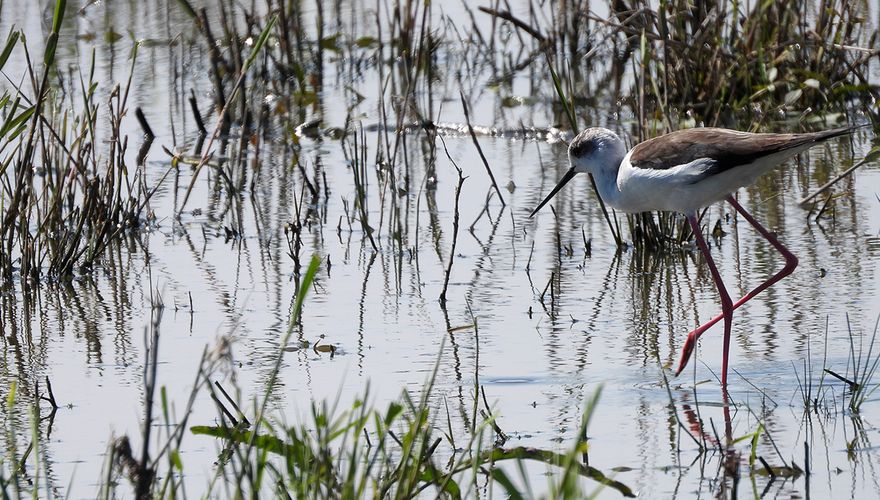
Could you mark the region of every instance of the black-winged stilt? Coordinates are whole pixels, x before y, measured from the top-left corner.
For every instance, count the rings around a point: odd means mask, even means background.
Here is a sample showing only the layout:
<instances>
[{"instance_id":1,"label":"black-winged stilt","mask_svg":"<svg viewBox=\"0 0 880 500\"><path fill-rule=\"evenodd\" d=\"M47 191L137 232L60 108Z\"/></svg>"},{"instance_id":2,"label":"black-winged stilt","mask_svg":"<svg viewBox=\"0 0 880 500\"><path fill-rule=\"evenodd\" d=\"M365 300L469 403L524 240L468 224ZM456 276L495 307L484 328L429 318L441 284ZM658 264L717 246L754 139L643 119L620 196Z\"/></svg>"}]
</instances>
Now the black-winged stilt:
<instances>
[{"instance_id":1,"label":"black-winged stilt","mask_svg":"<svg viewBox=\"0 0 880 500\"><path fill-rule=\"evenodd\" d=\"M694 233L697 244L704 255L721 298L722 313L690 332L684 345L676 375L684 369L700 335L720 320L724 319L723 353L721 383L726 389L732 316L734 310L793 271L798 263L797 258L783 246L773 234L762 226L737 202L731 193L749 184L787 159L826 140L851 133L855 127L847 127L818 132L793 134L752 133L716 128L695 128L674 132L640 143L628 152L619 136L606 128L590 128L580 133L569 145L570 168L550 193L529 216L535 215L576 173L590 173L594 177L599 194L606 204L622 212L675 211L685 215ZM786 260L783 269L737 301L732 302L702 235L697 214L700 209L720 200L727 200Z\"/></svg>"}]
</instances>

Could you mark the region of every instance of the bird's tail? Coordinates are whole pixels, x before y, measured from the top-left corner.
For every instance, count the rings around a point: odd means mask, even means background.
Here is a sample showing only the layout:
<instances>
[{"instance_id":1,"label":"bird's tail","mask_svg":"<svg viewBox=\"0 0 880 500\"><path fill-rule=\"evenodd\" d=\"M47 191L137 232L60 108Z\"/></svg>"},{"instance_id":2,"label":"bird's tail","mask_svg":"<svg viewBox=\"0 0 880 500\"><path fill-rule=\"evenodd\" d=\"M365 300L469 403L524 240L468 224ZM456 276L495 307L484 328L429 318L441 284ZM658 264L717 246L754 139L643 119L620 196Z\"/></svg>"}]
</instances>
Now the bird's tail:
<instances>
[{"instance_id":1,"label":"bird's tail","mask_svg":"<svg viewBox=\"0 0 880 500\"><path fill-rule=\"evenodd\" d=\"M863 124L847 126L813 133L815 143L816 142L820 142L841 136L851 134L859 129L873 126L872 122Z\"/></svg>"}]
</instances>

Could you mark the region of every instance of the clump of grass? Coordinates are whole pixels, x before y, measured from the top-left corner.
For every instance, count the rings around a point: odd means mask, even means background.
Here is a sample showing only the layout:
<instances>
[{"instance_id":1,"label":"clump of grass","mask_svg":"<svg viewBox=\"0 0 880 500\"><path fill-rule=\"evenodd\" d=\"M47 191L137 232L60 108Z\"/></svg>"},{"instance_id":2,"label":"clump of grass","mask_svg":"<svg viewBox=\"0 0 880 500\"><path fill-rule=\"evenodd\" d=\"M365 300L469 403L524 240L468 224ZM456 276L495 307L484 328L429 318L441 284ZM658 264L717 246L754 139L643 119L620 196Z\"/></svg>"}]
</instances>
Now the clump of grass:
<instances>
[{"instance_id":1,"label":"clump of grass","mask_svg":"<svg viewBox=\"0 0 880 500\"><path fill-rule=\"evenodd\" d=\"M870 30L862 5L840 0L822 0L813 8L802 2L691 2L684 0L664 0L655 6L643 6L640 2L621 1L610 4L607 18L593 13L588 2L581 0L562 4L548 13L532 8L529 19L518 19L508 11L480 10L507 22L529 37L522 44L553 55L557 72L564 76L574 96L592 97L603 91L602 84L608 81L619 94L608 97L622 99L638 118L638 135L642 140L659 130L679 127L680 122L713 125L731 123L736 116L758 126L776 118L778 111L796 114L838 112L848 109L853 99L868 104L879 92L868 80L868 68L876 54L877 29ZM618 79L629 70L635 78L628 89ZM506 50L515 55L517 43Z\"/></svg>"},{"instance_id":2,"label":"clump of grass","mask_svg":"<svg viewBox=\"0 0 880 500\"><path fill-rule=\"evenodd\" d=\"M482 449L484 435L491 426L491 419L479 425L467 447L449 460L447 466L438 465L438 451L443 440L435 435L435 418L428 402L434 381L433 374L417 400L405 392L400 402L393 402L384 410L375 410L368 407L369 390L347 410L339 412L323 403L313 403L310 422L289 427L266 424L264 433L258 435L246 428L228 426L197 426L192 429L193 434L213 436L225 442L219 462L221 468L241 471L248 478L238 484L226 485L239 494L257 494L267 487L276 494L304 497L344 497L407 498L426 493L445 498L460 498L471 494L478 475L486 475L514 498L523 497L522 486L516 486L501 464L537 461L554 467L555 473L549 485L550 496L554 498L582 498L585 493L578 478L589 478L626 496L633 496L632 491L622 483L610 479L597 469L581 463L581 457L586 451L586 442L578 441L566 454L526 447ZM589 404L582 420L580 435L585 435L590 416L598 401L598 392ZM253 454L246 453L249 444L253 444Z\"/></svg>"},{"instance_id":3,"label":"clump of grass","mask_svg":"<svg viewBox=\"0 0 880 500\"><path fill-rule=\"evenodd\" d=\"M825 374L829 372L825 364L827 360L828 334L828 327L829 319L826 315L824 342L823 364L821 373L817 384L814 380L809 339L806 345L807 349L807 356L803 363L803 381L797 367L793 364L795 374L798 384L798 389L801 399L803 405L804 411L817 411L824 406L826 389L828 387L824 384Z\"/></svg>"},{"instance_id":4,"label":"clump of grass","mask_svg":"<svg viewBox=\"0 0 880 500\"><path fill-rule=\"evenodd\" d=\"M144 213L157 186L148 187L143 180L146 153L153 138L146 138L135 169L125 163L128 137L121 134L121 122L128 113L128 96L138 50L136 43L131 54L131 71L125 84L113 87L105 113L97 100L94 53L87 74L80 74L80 81L56 84L52 77L56 45L67 2L57 0L40 72L36 67L21 34L11 32L0 56L0 67L14 54L24 56L34 92L30 97L22 85L0 97L0 107L5 115L0 132L0 179L3 202L0 206L0 272L8 282L18 277L25 288L47 276L54 279L65 278L91 269L109 246L121 240L122 236L144 224ZM99 136L99 116L109 115L109 137ZM78 86L82 102L77 106L67 101ZM80 108L80 113L71 112L68 107Z\"/></svg>"},{"instance_id":5,"label":"clump of grass","mask_svg":"<svg viewBox=\"0 0 880 500\"><path fill-rule=\"evenodd\" d=\"M878 330L880 326L880 317L876 320L874 329L867 347L867 352L865 352L864 338L860 334L857 342L856 337L853 333L848 313L846 317L849 345L849 356L846 370L843 375L829 368L823 368L823 372L845 383L849 391L849 401L847 405L850 411L857 414L864 403L876 391L880 384L873 380L880 365L880 353L875 352L874 348Z\"/></svg>"},{"instance_id":6,"label":"clump of grass","mask_svg":"<svg viewBox=\"0 0 880 500\"><path fill-rule=\"evenodd\" d=\"M873 380L880 362L880 354L874 351L875 343L880 322L880 315L877 320L866 352L864 350L864 344L860 335L857 351L855 345L856 343L847 314L847 325L850 343L850 362L852 369L852 378L849 384L851 391L849 405L850 410L855 413L859 412L862 405L877 389L880 385Z\"/></svg>"},{"instance_id":7,"label":"clump of grass","mask_svg":"<svg viewBox=\"0 0 880 500\"><path fill-rule=\"evenodd\" d=\"M874 91L866 83L865 72L870 59L860 45L873 46L878 32L866 33L863 14L858 6L847 1L823 0L817 5L815 13L808 12L806 4L794 2L757 2L750 6L734 3L712 6L673 0L661 3L657 12L634 16L631 24L622 24L620 29L634 37L637 26L643 28L641 36L648 39L649 62L642 76L657 110L669 106L692 111L695 120L709 124L725 123L728 115L748 114L753 123L766 122L777 111L813 109L819 111L842 110L851 97L869 98Z\"/></svg>"}]
</instances>

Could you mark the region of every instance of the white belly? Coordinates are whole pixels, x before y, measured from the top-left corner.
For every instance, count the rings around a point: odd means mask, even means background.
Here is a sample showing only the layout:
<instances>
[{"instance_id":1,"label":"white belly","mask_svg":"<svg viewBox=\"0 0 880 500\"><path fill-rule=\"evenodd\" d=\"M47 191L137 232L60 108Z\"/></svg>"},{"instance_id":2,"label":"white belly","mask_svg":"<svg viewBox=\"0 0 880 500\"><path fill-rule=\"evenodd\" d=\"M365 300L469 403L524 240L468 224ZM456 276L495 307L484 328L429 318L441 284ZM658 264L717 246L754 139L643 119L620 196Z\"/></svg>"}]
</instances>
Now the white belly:
<instances>
[{"instance_id":1,"label":"white belly","mask_svg":"<svg viewBox=\"0 0 880 500\"><path fill-rule=\"evenodd\" d=\"M760 176L777 166L787 158L794 155L798 151L789 151L776 155L764 157L753 163L738 166L717 174L706 176L705 166L696 162L667 169L640 169L630 166L628 154L617 173L615 192L606 201L614 208L625 212L664 211L672 211L690 214L717 201L721 201L741 187L751 184Z\"/></svg>"}]
</instances>

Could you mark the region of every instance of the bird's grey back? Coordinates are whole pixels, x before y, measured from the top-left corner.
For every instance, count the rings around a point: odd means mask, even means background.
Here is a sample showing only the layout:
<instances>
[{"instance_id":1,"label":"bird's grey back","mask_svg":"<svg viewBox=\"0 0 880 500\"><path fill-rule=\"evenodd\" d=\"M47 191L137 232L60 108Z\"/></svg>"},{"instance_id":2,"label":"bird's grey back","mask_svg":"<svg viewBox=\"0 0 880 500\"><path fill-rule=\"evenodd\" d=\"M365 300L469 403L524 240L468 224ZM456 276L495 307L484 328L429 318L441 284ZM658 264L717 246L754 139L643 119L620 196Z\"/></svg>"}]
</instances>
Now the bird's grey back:
<instances>
[{"instance_id":1,"label":"bird's grey back","mask_svg":"<svg viewBox=\"0 0 880 500\"><path fill-rule=\"evenodd\" d=\"M678 131L643 142L634 147L630 156L630 163L634 168L649 169L666 169L700 160L712 160L715 164L714 170L726 170L733 167L750 163L759 158L794 149L851 132L850 127L820 132L799 134L751 133L718 128L697 128Z\"/></svg>"}]
</instances>

